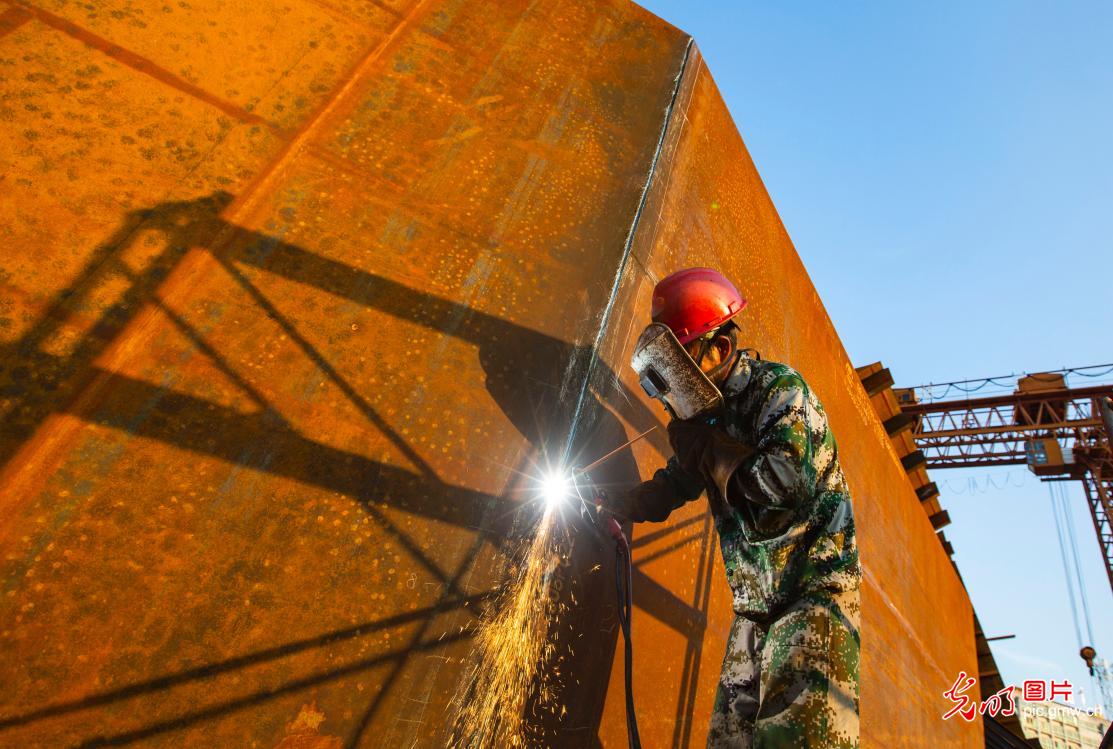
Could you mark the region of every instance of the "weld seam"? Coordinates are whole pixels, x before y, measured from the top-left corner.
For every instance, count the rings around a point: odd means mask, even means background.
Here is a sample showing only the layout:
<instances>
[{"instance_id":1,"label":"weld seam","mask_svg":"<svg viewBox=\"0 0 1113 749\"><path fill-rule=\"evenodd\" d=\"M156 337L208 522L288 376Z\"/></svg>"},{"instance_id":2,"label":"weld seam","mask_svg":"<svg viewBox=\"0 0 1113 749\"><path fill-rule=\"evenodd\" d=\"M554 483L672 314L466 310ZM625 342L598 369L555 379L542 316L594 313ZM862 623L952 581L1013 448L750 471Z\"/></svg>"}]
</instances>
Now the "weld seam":
<instances>
[{"instance_id":1,"label":"weld seam","mask_svg":"<svg viewBox=\"0 0 1113 749\"><path fill-rule=\"evenodd\" d=\"M570 424L569 435L563 454L562 464L568 459L577 430L588 388L600 355L599 350L616 301L626 267L631 256L634 239L645 207L647 203L650 190L664 146L683 78L687 68L694 39L689 36L679 70L674 80L674 86L670 100L666 108L664 119L639 202L630 226L616 273L610 296L601 316L597 333L592 346L591 355Z\"/></svg>"}]
</instances>

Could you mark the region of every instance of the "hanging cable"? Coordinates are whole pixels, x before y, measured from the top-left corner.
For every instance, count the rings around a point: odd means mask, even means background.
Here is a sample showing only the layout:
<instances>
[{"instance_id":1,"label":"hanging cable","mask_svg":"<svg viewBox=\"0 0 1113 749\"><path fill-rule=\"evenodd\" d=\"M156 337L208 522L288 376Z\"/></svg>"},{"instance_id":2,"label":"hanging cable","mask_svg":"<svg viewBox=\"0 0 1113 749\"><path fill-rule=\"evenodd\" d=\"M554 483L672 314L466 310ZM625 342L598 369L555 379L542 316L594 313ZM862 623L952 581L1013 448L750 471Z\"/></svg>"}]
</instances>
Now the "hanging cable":
<instances>
[{"instance_id":1,"label":"hanging cable","mask_svg":"<svg viewBox=\"0 0 1113 749\"><path fill-rule=\"evenodd\" d=\"M1092 648L1095 644L1078 546L1077 537L1066 486L1060 486L1059 491L1061 502L1066 520L1066 528L1072 551L1077 581L1086 629L1089 640L1087 644ZM1096 668L1090 666L1091 687L1096 687L1097 694L1101 695L1100 699L1103 703L1108 701L1107 695L1108 689L1106 681L1109 677L1109 673L1103 664L1098 664Z\"/></svg>"},{"instance_id":2,"label":"hanging cable","mask_svg":"<svg viewBox=\"0 0 1113 749\"><path fill-rule=\"evenodd\" d=\"M999 491L1009 488L1019 488L1028 484L1028 478L1032 475L1026 470L1009 470L1001 480L1003 485L999 486L997 481L993 480L992 474L986 474L980 477L968 477L957 485L948 479L944 479L943 483L948 493L960 496L971 494L984 494L989 492L990 485L994 489ZM984 480L985 486L980 485Z\"/></svg>"},{"instance_id":3,"label":"hanging cable","mask_svg":"<svg viewBox=\"0 0 1113 749\"><path fill-rule=\"evenodd\" d=\"M913 390L920 391L924 401L939 400L946 397L953 389L966 394L979 392L988 387L1008 388L1013 387L1019 378L1026 377L1039 381L1050 382L1058 380L1058 376L1077 375L1081 377L1092 378L1102 377L1113 373L1113 363L1066 368L1046 372L1013 374L983 378L913 386ZM934 388L945 387L942 395L936 397Z\"/></svg>"},{"instance_id":4,"label":"hanging cable","mask_svg":"<svg viewBox=\"0 0 1113 749\"><path fill-rule=\"evenodd\" d=\"M1082 567L1078 550L1077 535L1068 499L1065 485L1059 485L1061 503L1066 521L1066 533L1070 544L1079 591L1079 597L1089 640L1088 644L1093 645L1094 639L1088 606L1086 590L1083 579Z\"/></svg>"},{"instance_id":5,"label":"hanging cable","mask_svg":"<svg viewBox=\"0 0 1113 749\"><path fill-rule=\"evenodd\" d=\"M1063 532L1054 491L1052 483L1048 486L1052 512L1054 518L1068 592L1072 613L1072 617L1076 634L1077 643L1080 649L1083 645L1078 614L1071 577L1069 572L1065 545L1063 536Z\"/></svg>"}]
</instances>

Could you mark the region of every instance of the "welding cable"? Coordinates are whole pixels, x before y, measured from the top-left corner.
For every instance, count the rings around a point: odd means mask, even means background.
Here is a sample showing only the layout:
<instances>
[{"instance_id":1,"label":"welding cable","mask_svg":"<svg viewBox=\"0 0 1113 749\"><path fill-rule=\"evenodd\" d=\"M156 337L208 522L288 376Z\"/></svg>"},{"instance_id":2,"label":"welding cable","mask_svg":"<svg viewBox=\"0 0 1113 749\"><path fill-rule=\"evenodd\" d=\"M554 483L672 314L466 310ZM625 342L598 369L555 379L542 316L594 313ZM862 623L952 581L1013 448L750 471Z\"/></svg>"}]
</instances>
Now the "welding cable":
<instances>
[{"instance_id":1,"label":"welding cable","mask_svg":"<svg viewBox=\"0 0 1113 749\"><path fill-rule=\"evenodd\" d=\"M624 640L624 670L627 728L629 749L641 749L634 702L632 673L633 667L633 657L631 623L631 617L633 605L632 594L632 570L631 551L628 539L614 518L610 517L605 523L607 527L607 533L615 543L615 578L617 613ZM583 471L574 471L572 484L581 506L581 513L588 518L591 526L602 536L596 513L592 512L581 491L579 477L583 475Z\"/></svg>"},{"instance_id":2,"label":"welding cable","mask_svg":"<svg viewBox=\"0 0 1113 749\"><path fill-rule=\"evenodd\" d=\"M634 702L632 673L633 665L633 657L631 627L632 597L632 566L629 543L623 533L620 539L616 539L616 561L615 568L617 605L619 622L624 636L626 716L629 748L634 749L641 749Z\"/></svg>"}]
</instances>

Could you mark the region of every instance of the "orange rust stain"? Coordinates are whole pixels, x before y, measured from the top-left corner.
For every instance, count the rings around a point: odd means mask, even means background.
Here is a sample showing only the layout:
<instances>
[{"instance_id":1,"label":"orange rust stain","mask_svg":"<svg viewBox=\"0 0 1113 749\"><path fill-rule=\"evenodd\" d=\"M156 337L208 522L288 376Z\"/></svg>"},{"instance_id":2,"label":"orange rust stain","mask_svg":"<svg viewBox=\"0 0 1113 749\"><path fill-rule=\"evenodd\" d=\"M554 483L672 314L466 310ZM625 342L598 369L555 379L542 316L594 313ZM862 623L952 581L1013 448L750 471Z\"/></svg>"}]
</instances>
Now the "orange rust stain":
<instances>
[{"instance_id":1,"label":"orange rust stain","mask_svg":"<svg viewBox=\"0 0 1113 749\"><path fill-rule=\"evenodd\" d=\"M343 745L343 740L337 737L320 734L320 725L325 721L325 714L318 710L315 702L303 704L296 718L286 726L286 734L274 749L340 749Z\"/></svg>"},{"instance_id":2,"label":"orange rust stain","mask_svg":"<svg viewBox=\"0 0 1113 749\"><path fill-rule=\"evenodd\" d=\"M149 60L42 8L28 4L20 4L17 9L32 16L41 22L138 71L150 76L159 82L208 104L230 116L247 123L273 126L262 118L207 91L187 81Z\"/></svg>"}]
</instances>

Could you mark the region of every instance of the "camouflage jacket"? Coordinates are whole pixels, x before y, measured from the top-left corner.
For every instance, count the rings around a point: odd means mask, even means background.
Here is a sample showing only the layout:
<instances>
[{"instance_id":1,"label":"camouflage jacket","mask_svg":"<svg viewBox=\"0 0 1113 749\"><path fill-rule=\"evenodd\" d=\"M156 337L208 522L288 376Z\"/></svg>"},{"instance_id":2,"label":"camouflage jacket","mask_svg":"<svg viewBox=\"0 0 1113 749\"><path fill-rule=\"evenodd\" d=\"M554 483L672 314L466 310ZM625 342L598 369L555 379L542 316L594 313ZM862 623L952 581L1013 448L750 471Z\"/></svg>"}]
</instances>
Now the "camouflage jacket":
<instances>
[{"instance_id":1,"label":"camouflage jacket","mask_svg":"<svg viewBox=\"0 0 1113 749\"><path fill-rule=\"evenodd\" d=\"M629 513L633 520L662 520L675 508L706 491L720 540L727 577L733 592L736 613L758 619L774 615L806 592L849 590L858 586L860 572L850 496L838 458L837 446L820 403L797 371L783 364L750 358L743 354L722 387L725 403L722 425L731 436L756 451L740 464L728 480L731 485L717 486L708 478L684 473L674 458L649 481L658 490L644 495L652 499Z\"/></svg>"}]
</instances>

